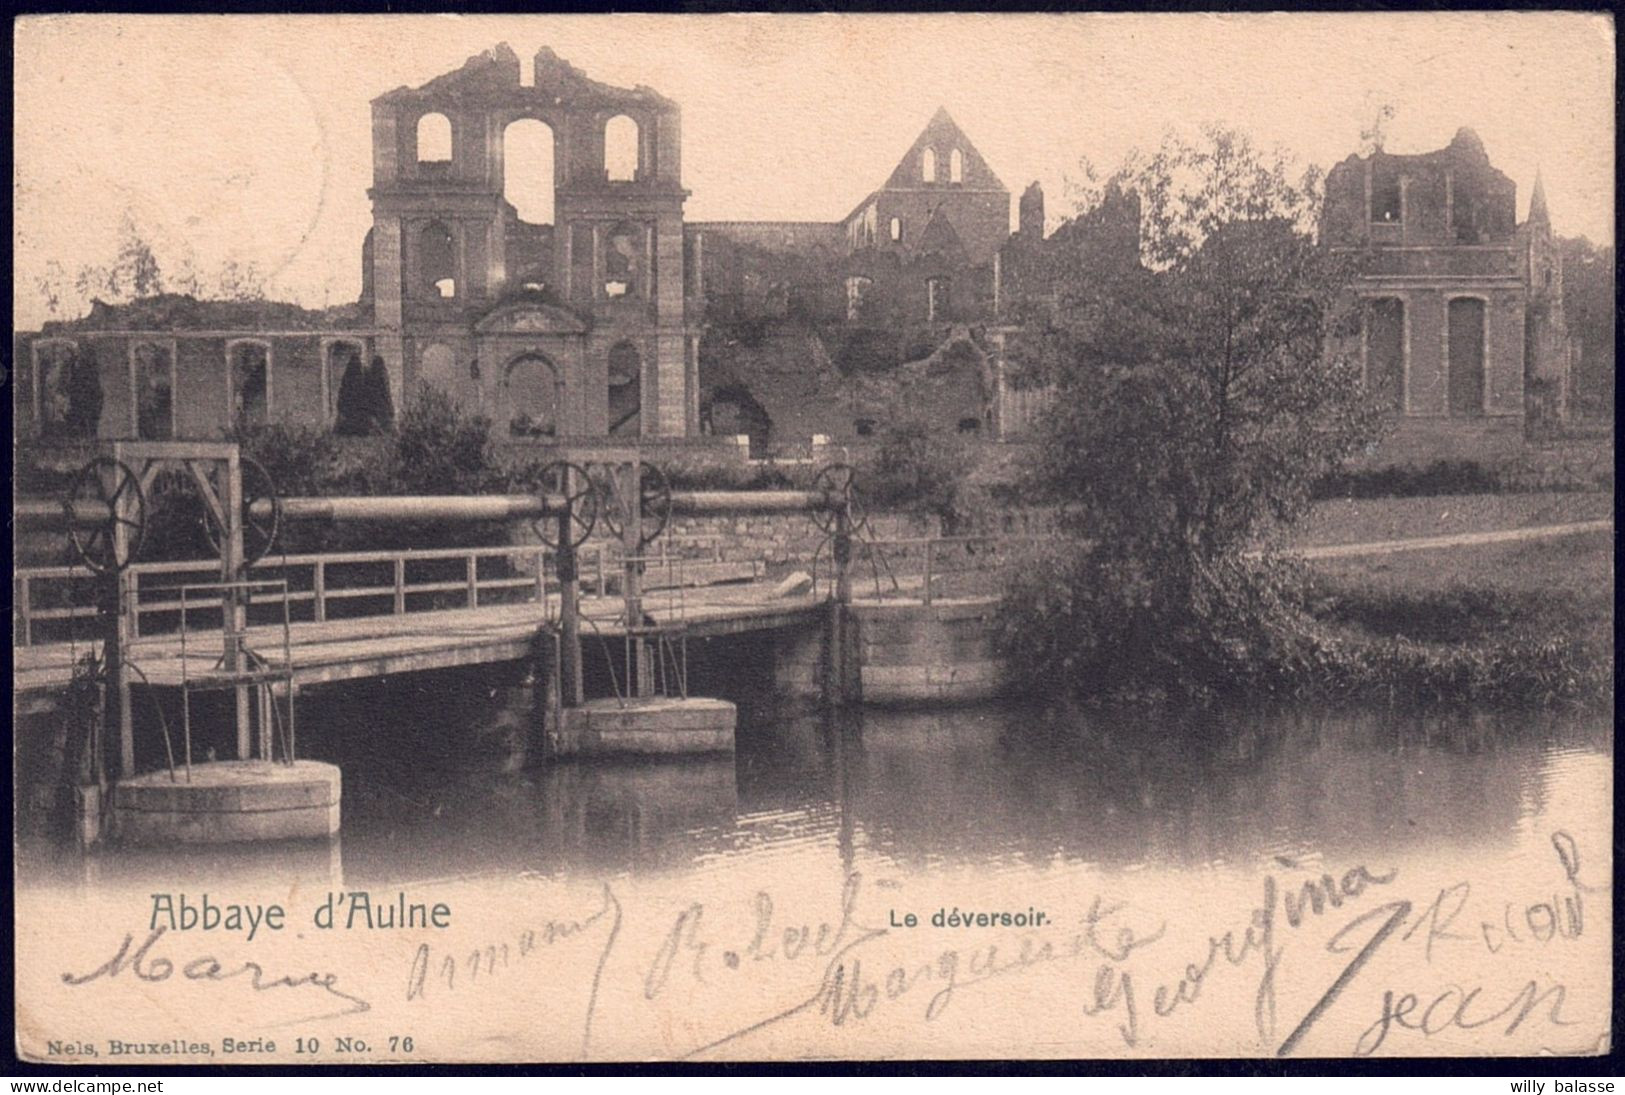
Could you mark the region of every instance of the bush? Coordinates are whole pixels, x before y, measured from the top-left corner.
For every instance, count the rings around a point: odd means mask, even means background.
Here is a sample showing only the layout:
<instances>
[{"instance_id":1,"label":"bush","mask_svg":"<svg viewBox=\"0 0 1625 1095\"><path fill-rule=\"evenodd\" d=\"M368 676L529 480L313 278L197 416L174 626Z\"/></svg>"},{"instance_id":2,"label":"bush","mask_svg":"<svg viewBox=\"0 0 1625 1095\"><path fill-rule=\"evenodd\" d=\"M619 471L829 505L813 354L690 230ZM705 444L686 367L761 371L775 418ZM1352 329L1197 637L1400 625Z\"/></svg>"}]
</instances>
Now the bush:
<instances>
[{"instance_id":1,"label":"bush","mask_svg":"<svg viewBox=\"0 0 1625 1095\"><path fill-rule=\"evenodd\" d=\"M968 461L968 448L958 436L940 433L917 421L886 426L873 452L858 461L858 486L864 502L872 508L934 514L949 523L959 514L961 485Z\"/></svg>"},{"instance_id":2,"label":"bush","mask_svg":"<svg viewBox=\"0 0 1625 1095\"><path fill-rule=\"evenodd\" d=\"M1315 653L1313 622L1294 595L1302 579L1285 561L1229 556L1189 567L1161 565L1141 558L1082 551L1064 542L1059 548L1037 553L1014 571L996 622L996 645L1013 675L1010 683L1025 694L1066 691L1085 699L1176 699L1197 702L1300 691Z\"/></svg>"},{"instance_id":3,"label":"bush","mask_svg":"<svg viewBox=\"0 0 1625 1095\"><path fill-rule=\"evenodd\" d=\"M1342 470L1320 479L1315 485L1313 496L1318 500L1345 498L1409 497L1448 494L1494 493L1502 491L1502 478L1477 460L1438 460L1426 466L1400 465L1372 469Z\"/></svg>"},{"instance_id":4,"label":"bush","mask_svg":"<svg viewBox=\"0 0 1625 1095\"><path fill-rule=\"evenodd\" d=\"M1539 452L1529 451L1511 459L1489 464L1475 460L1438 460L1426 465L1396 465L1378 468L1342 470L1317 480L1312 494L1316 500L1431 496L1453 494L1491 494L1545 491L1585 491L1612 490L1614 483L1613 469L1602 461L1577 460L1572 464L1565 462L1561 454L1545 460Z\"/></svg>"},{"instance_id":5,"label":"bush","mask_svg":"<svg viewBox=\"0 0 1625 1095\"><path fill-rule=\"evenodd\" d=\"M1205 702L1304 697L1422 707L1474 705L1606 708L1612 697L1613 673L1609 601L1460 587L1420 594L1375 592L1314 580L1281 560L1224 561L1198 570L1194 582L1135 560L1068 550L1039 553L1015 569L996 623L996 640L1015 692L1066 696L1097 704L1146 699Z\"/></svg>"},{"instance_id":6,"label":"bush","mask_svg":"<svg viewBox=\"0 0 1625 1095\"><path fill-rule=\"evenodd\" d=\"M429 385L420 384L394 430L391 458L379 471L373 494L473 494L502 489L505 477L496 461L490 434L490 421L482 417L465 415L451 396Z\"/></svg>"}]
</instances>

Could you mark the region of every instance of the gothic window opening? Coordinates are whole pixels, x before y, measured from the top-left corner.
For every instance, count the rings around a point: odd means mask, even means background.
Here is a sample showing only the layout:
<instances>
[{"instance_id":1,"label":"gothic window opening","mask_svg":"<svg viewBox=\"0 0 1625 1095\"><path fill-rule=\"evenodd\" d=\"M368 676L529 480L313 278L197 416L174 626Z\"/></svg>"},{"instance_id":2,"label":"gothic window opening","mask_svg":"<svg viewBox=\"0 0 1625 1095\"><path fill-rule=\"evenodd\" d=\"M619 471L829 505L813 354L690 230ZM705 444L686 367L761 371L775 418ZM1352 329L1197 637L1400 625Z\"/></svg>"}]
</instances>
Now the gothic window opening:
<instances>
[{"instance_id":1,"label":"gothic window opening","mask_svg":"<svg viewBox=\"0 0 1625 1095\"><path fill-rule=\"evenodd\" d=\"M891 241L895 243L902 243L903 235L903 227L900 218L896 217L891 217L889 227L889 233Z\"/></svg>"},{"instance_id":2,"label":"gothic window opening","mask_svg":"<svg viewBox=\"0 0 1625 1095\"><path fill-rule=\"evenodd\" d=\"M929 183L937 182L937 173L936 156L934 150L927 148L922 152L921 161L921 167L922 181Z\"/></svg>"},{"instance_id":3,"label":"gothic window opening","mask_svg":"<svg viewBox=\"0 0 1625 1095\"><path fill-rule=\"evenodd\" d=\"M429 113L421 116L418 120L416 129L417 159L420 164L449 163L452 159L452 126L446 115L438 113Z\"/></svg>"},{"instance_id":4,"label":"gothic window opening","mask_svg":"<svg viewBox=\"0 0 1625 1095\"><path fill-rule=\"evenodd\" d=\"M637 275L641 259L642 242L641 233L636 226L623 224L615 227L604 242L604 296L616 298L638 295Z\"/></svg>"},{"instance_id":5,"label":"gothic window opening","mask_svg":"<svg viewBox=\"0 0 1625 1095\"><path fill-rule=\"evenodd\" d=\"M421 280L428 295L445 299L454 298L457 294L457 261L455 240L450 230L442 223L435 221L426 225L419 234L419 263Z\"/></svg>"},{"instance_id":6,"label":"gothic window opening","mask_svg":"<svg viewBox=\"0 0 1625 1095\"><path fill-rule=\"evenodd\" d=\"M268 344L255 341L238 341L228 345L228 369L230 380L231 420L235 427L263 426L270 421L271 375L271 353Z\"/></svg>"},{"instance_id":7,"label":"gothic window opening","mask_svg":"<svg viewBox=\"0 0 1625 1095\"><path fill-rule=\"evenodd\" d=\"M503 131L503 197L514 208L517 218L529 224L553 224L555 215L555 137L552 129L541 120L525 118L510 122Z\"/></svg>"},{"instance_id":8,"label":"gothic window opening","mask_svg":"<svg viewBox=\"0 0 1625 1095\"><path fill-rule=\"evenodd\" d=\"M1485 324L1486 316L1485 302L1475 298L1455 298L1448 303L1447 346L1449 411L1452 416L1477 417L1484 413Z\"/></svg>"},{"instance_id":9,"label":"gothic window opening","mask_svg":"<svg viewBox=\"0 0 1625 1095\"><path fill-rule=\"evenodd\" d=\"M135 427L137 437L142 440L172 440L174 435L174 355L171 346L155 343L137 343L132 350L132 378L134 391Z\"/></svg>"},{"instance_id":10,"label":"gothic window opening","mask_svg":"<svg viewBox=\"0 0 1625 1095\"><path fill-rule=\"evenodd\" d=\"M512 360L504 371L501 393L503 415L510 435L516 438L546 438L556 436L558 431L559 387L559 373L551 361L539 353L526 353Z\"/></svg>"},{"instance_id":11,"label":"gothic window opening","mask_svg":"<svg viewBox=\"0 0 1625 1095\"><path fill-rule=\"evenodd\" d=\"M607 432L612 435L637 435L641 428L641 357L635 345L628 341L620 341L611 348L608 355L608 406Z\"/></svg>"},{"instance_id":12,"label":"gothic window opening","mask_svg":"<svg viewBox=\"0 0 1625 1095\"><path fill-rule=\"evenodd\" d=\"M616 115L605 124L604 137L605 170L609 181L634 181L638 174L640 133L637 121L626 115Z\"/></svg>"},{"instance_id":13,"label":"gothic window opening","mask_svg":"<svg viewBox=\"0 0 1625 1095\"><path fill-rule=\"evenodd\" d=\"M954 148L950 154L950 182L958 184L963 182L963 156L960 149Z\"/></svg>"},{"instance_id":14,"label":"gothic window opening","mask_svg":"<svg viewBox=\"0 0 1625 1095\"><path fill-rule=\"evenodd\" d=\"M926 280L927 302L927 319L931 321L946 318L949 313L950 289L950 279L943 277L933 277Z\"/></svg>"}]
</instances>

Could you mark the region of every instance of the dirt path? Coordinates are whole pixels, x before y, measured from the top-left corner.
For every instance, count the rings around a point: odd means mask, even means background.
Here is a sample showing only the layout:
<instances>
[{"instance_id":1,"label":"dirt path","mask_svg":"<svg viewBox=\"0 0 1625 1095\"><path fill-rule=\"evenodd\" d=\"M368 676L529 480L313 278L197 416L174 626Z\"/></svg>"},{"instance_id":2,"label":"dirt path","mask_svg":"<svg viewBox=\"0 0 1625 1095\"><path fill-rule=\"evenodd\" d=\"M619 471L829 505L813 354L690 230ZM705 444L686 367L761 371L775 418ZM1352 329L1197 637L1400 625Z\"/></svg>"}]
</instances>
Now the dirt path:
<instances>
[{"instance_id":1,"label":"dirt path","mask_svg":"<svg viewBox=\"0 0 1625 1095\"><path fill-rule=\"evenodd\" d=\"M1613 529L1612 518L1571 523L1537 526L1439 536L1303 547L1292 552L1306 559L1321 559L1390 554L1398 552L1490 544L1560 537Z\"/></svg>"}]
</instances>

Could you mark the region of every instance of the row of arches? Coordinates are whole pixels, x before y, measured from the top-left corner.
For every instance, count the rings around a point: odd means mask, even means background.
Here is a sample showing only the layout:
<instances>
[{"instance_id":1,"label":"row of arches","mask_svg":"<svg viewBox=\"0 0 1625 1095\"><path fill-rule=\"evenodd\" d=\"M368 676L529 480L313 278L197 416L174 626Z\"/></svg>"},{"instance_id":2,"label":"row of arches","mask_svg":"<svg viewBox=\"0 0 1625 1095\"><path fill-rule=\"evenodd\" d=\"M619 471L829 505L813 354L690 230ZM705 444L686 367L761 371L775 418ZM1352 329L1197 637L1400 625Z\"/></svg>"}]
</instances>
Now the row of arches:
<instances>
[{"instance_id":1,"label":"row of arches","mask_svg":"<svg viewBox=\"0 0 1625 1095\"><path fill-rule=\"evenodd\" d=\"M921 177L923 182L930 183L942 182L963 183L964 159L961 150L956 147L951 149L947 159L947 179L939 179L939 158L935 149L928 147L921 153Z\"/></svg>"},{"instance_id":2,"label":"row of arches","mask_svg":"<svg viewBox=\"0 0 1625 1095\"><path fill-rule=\"evenodd\" d=\"M573 275L584 288L595 269L602 275L601 284L592 293L610 299L638 297L644 293L649 243L647 226L624 221L606 225L576 224L572 247ZM414 253L408 267L416 281L415 295L432 299L454 300L459 296L459 243L451 228L439 220L431 220L417 228L411 242ZM530 283L540 289L547 274ZM598 255L601 265L595 265L594 248L602 248Z\"/></svg>"},{"instance_id":3,"label":"row of arches","mask_svg":"<svg viewBox=\"0 0 1625 1095\"><path fill-rule=\"evenodd\" d=\"M36 428L42 437L94 437L100 433L108 378L117 376L114 362L98 355L95 349L66 338L44 338L31 344ZM178 436L177 405L177 344L172 338L133 339L122 352L127 370L129 424L111 426L115 434L125 433L143 440L170 440ZM254 427L272 423L276 409L274 384L276 357L272 340L245 337L226 340L224 377L225 423L228 427ZM364 344L357 339L323 340L321 385L329 425L340 415L343 386L355 383L364 361ZM207 398L193 392L190 399Z\"/></svg>"},{"instance_id":4,"label":"row of arches","mask_svg":"<svg viewBox=\"0 0 1625 1095\"><path fill-rule=\"evenodd\" d=\"M537 118L520 118L509 123L503 130L504 195L527 223L552 224L553 191L555 182L555 136L552 127ZM641 163L641 132L638 122L627 114L617 114L606 121L603 131L604 148L603 167L609 182L636 181ZM419 116L416 126L417 161L421 168L450 163L455 156L452 122L444 113L432 112Z\"/></svg>"}]
</instances>

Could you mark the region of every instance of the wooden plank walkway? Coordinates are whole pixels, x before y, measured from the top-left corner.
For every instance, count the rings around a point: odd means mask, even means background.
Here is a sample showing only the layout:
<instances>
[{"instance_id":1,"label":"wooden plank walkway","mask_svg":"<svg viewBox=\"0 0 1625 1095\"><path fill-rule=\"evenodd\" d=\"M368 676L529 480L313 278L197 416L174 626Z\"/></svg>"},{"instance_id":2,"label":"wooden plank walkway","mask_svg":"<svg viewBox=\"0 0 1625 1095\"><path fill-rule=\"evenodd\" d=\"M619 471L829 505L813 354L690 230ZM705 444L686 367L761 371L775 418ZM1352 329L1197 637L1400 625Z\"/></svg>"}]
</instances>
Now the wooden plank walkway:
<instances>
[{"instance_id":1,"label":"wooden plank walkway","mask_svg":"<svg viewBox=\"0 0 1625 1095\"><path fill-rule=\"evenodd\" d=\"M290 651L296 683L303 685L526 658L538 629L559 618L559 598L553 594L546 602L421 612L291 624ZM779 629L815 622L828 594L774 597L774 584L760 581L684 590L680 618L690 637L708 637ZM52 692L69 682L74 649L82 656L91 644L62 642L14 648L14 695L22 713L51 706ZM178 634L138 638L131 645L130 658L151 685L178 686L182 678L181 642ZM624 602L618 597L582 596L583 641L624 637ZM193 631L188 636L185 668L189 677L209 673L222 655L219 631ZM279 624L249 628L248 646L277 666L283 662L283 633ZM645 596L644 611L658 623L675 622L674 601L662 590Z\"/></svg>"}]
</instances>

